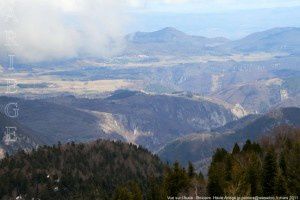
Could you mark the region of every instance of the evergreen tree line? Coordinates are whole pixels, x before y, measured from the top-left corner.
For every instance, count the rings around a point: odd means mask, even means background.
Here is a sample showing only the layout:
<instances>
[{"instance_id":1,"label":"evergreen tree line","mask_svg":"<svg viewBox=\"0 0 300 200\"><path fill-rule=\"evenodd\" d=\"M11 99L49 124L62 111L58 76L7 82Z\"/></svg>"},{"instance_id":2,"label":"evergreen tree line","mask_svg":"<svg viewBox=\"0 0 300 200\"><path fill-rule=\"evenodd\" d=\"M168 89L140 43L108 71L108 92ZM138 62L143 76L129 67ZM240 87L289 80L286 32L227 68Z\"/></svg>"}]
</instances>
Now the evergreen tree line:
<instances>
[{"instance_id":1,"label":"evergreen tree line","mask_svg":"<svg viewBox=\"0 0 300 200\"><path fill-rule=\"evenodd\" d=\"M207 179L200 173L196 173L193 165L190 162L186 170L176 162L170 167L165 167L163 178L159 181L149 184L147 199L156 200L162 200L168 197L176 197L185 196L189 197L204 196L220 196L218 197L230 196L234 197L257 196L273 197L278 196L300 196L300 130L287 127L280 127L273 132L270 136L264 138L258 143L247 140L241 148L236 142L231 152L229 152L222 148L217 149L212 157L212 161L209 167ZM125 200L127 195L117 195L115 200ZM126 191L130 193L130 188Z\"/></svg>"},{"instance_id":2,"label":"evergreen tree line","mask_svg":"<svg viewBox=\"0 0 300 200\"><path fill-rule=\"evenodd\" d=\"M89 199L138 200L164 200L170 197L189 196L187 197L207 196L299 196L300 188L300 130L285 127L272 132L273 137L263 138L259 143L248 141L241 147L236 143L230 152L222 148L215 150L206 178L201 172L197 173L192 163L185 168L177 162L171 165L165 164L156 156L144 149L131 144L126 144L119 142L97 141L91 144L78 144L72 143L64 145L44 146L30 153L20 152L13 156L6 156L0 163L0 199L9 199L21 196L25 199L39 198L43 199Z\"/></svg>"},{"instance_id":3,"label":"evergreen tree line","mask_svg":"<svg viewBox=\"0 0 300 200\"><path fill-rule=\"evenodd\" d=\"M252 143L248 140L241 150L239 145L235 144L232 152L228 152L224 149L217 149L212 159L212 162L208 174L208 180L207 191L210 196L289 196L291 195L300 196L300 134L299 130L291 129L287 127L282 127L273 132L273 137L266 137L261 140L260 144L256 143Z\"/></svg>"}]
</instances>

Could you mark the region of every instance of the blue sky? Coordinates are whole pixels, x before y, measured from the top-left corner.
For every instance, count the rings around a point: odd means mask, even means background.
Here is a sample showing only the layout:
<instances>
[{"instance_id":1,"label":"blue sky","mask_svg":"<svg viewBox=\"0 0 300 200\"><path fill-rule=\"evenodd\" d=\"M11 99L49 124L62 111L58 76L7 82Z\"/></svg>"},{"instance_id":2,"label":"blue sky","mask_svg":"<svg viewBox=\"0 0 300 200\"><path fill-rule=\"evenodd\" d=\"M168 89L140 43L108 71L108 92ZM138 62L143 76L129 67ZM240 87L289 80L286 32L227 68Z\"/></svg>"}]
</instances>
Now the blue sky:
<instances>
[{"instance_id":1,"label":"blue sky","mask_svg":"<svg viewBox=\"0 0 300 200\"><path fill-rule=\"evenodd\" d=\"M300 1L298 0L242 0L147 0L129 0L132 4L132 11L134 18L132 25L127 29L130 33L138 30L145 31L153 31L168 26L172 26L190 34L201 35L209 37L222 36L232 39L236 39L257 31L260 31L275 27L300 27Z\"/></svg>"}]
</instances>

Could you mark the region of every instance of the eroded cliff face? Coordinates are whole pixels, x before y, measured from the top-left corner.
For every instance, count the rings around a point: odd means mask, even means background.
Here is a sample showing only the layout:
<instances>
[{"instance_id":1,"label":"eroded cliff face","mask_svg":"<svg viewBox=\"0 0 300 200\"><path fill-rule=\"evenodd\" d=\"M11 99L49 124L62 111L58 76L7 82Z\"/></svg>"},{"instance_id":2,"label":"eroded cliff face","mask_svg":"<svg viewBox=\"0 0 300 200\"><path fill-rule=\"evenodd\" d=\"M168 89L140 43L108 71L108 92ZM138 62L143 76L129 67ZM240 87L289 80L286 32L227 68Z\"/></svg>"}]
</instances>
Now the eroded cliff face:
<instances>
[{"instance_id":1,"label":"eroded cliff face","mask_svg":"<svg viewBox=\"0 0 300 200\"><path fill-rule=\"evenodd\" d=\"M213 127L217 127L216 123L217 124L223 124L227 120L226 116L218 114L217 112L211 114L210 120L215 120L215 124L210 124L208 121L197 116L187 120L186 124L182 123L183 124L181 128L176 130L170 126L172 122L166 122L166 126L157 121L145 121L142 119L131 116L99 112L95 112L93 113L99 117L99 127L105 134L110 135L114 138L114 134L118 134L127 142L132 143L143 146L155 152L157 151L167 143L171 140L173 140L178 137L191 133L190 131L195 130L208 130ZM179 123L177 120L173 123Z\"/></svg>"},{"instance_id":2,"label":"eroded cliff face","mask_svg":"<svg viewBox=\"0 0 300 200\"><path fill-rule=\"evenodd\" d=\"M3 159L5 156L5 150L2 148L0 148L0 159Z\"/></svg>"}]
</instances>

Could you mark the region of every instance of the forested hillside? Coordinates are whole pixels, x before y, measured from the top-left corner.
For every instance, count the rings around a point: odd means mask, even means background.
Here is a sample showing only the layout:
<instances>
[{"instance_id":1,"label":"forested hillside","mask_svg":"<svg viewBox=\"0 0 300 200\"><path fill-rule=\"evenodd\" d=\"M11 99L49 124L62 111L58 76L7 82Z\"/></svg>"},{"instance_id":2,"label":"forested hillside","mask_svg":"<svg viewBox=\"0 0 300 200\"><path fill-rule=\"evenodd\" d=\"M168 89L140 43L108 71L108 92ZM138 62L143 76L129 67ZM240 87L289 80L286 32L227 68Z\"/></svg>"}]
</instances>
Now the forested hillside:
<instances>
[{"instance_id":1,"label":"forested hillside","mask_svg":"<svg viewBox=\"0 0 300 200\"><path fill-rule=\"evenodd\" d=\"M0 196L3 199L15 198L20 195L24 198L29 199L33 197L38 197L42 199L109 199L117 187L132 181L133 186L139 185L137 188L143 189L147 187L147 180L152 176L154 180L158 178L162 175L163 169L163 164L157 157L152 155L147 151L134 145L126 144L119 142L97 141L90 144L77 144L71 143L63 146L59 145L51 147L42 147L37 150L30 153L21 152L13 156L7 157L0 162Z\"/></svg>"},{"instance_id":2,"label":"forested hillside","mask_svg":"<svg viewBox=\"0 0 300 200\"><path fill-rule=\"evenodd\" d=\"M211 165L209 170L207 190L209 195L220 196L286 196L291 195L300 196L300 131L286 127L280 127L273 132L272 136L263 138L260 143L252 143L249 139L241 149L236 143L231 153L223 149L218 149L213 156Z\"/></svg>"},{"instance_id":3,"label":"forested hillside","mask_svg":"<svg viewBox=\"0 0 300 200\"><path fill-rule=\"evenodd\" d=\"M279 126L286 125L300 128L300 108L294 107L275 109L263 115L250 115L235 121L229 123L210 132L201 132L184 136L168 143L159 153L160 158L170 162L179 161L182 165L186 166L190 160L195 166L197 170L201 170L206 175L212 156L217 148L223 148L228 151L230 151L235 143L244 144L246 140L257 141L262 137L268 135L273 135L272 128Z\"/></svg>"},{"instance_id":4,"label":"forested hillside","mask_svg":"<svg viewBox=\"0 0 300 200\"><path fill-rule=\"evenodd\" d=\"M76 144L72 143L50 147L44 146L30 153L20 152L13 156L8 156L0 162L0 199L7 199L13 198L24 199L38 198L43 199L79 199L148 200L164 200L170 197L189 197L194 199L199 196L299 196L300 186L300 130L285 126L275 129L272 135L261 139L258 143L254 143L249 140L242 146L235 144L231 153L221 148L215 151L209 170L208 177L204 177L201 172L197 173L190 162L186 170L176 161L171 165L165 164L145 149L129 144L105 141L100 140L89 144Z\"/></svg>"}]
</instances>

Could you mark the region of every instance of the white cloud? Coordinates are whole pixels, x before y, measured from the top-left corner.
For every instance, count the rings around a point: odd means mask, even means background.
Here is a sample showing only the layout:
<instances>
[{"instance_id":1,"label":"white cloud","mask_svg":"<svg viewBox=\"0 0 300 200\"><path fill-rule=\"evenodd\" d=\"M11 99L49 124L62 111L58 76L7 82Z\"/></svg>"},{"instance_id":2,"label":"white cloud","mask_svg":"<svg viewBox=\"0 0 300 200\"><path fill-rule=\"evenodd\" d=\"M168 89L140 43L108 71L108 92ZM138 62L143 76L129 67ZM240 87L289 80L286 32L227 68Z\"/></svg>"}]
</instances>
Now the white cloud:
<instances>
[{"instance_id":1,"label":"white cloud","mask_svg":"<svg viewBox=\"0 0 300 200\"><path fill-rule=\"evenodd\" d=\"M61 59L73 57L83 54L95 56L108 56L116 52L122 48L122 37L124 33L124 29L129 20L128 15L123 13L127 8L126 0L0 0L1 13L0 16L0 29L2 32L2 37L0 37L1 53L2 57L10 54L14 54L16 58L23 61L32 62L56 59ZM15 46L7 46L8 40L7 36L12 36L15 35L14 39L17 45ZM14 18L8 17L13 16Z\"/></svg>"}]
</instances>

